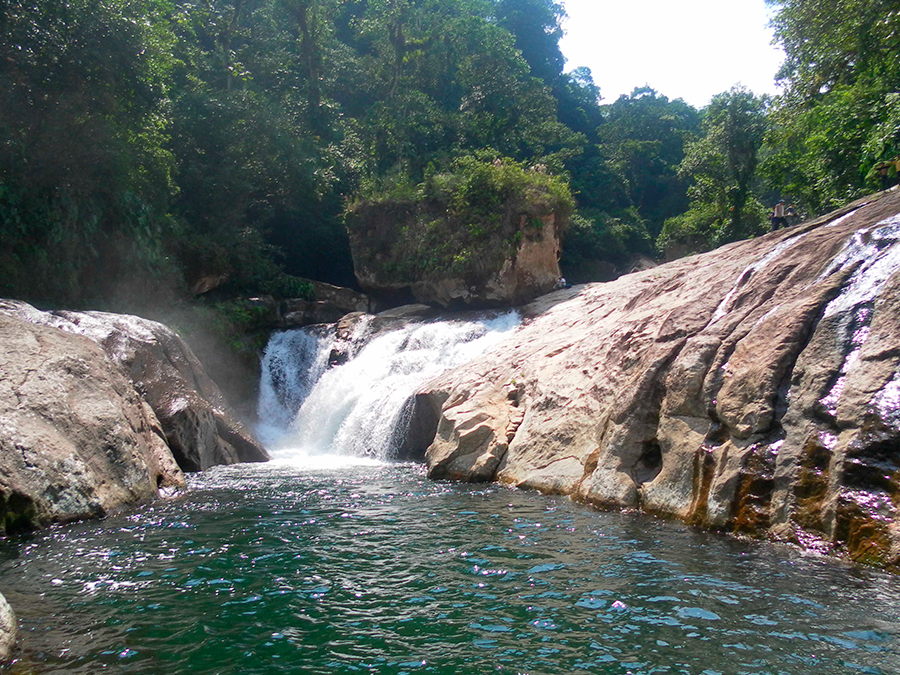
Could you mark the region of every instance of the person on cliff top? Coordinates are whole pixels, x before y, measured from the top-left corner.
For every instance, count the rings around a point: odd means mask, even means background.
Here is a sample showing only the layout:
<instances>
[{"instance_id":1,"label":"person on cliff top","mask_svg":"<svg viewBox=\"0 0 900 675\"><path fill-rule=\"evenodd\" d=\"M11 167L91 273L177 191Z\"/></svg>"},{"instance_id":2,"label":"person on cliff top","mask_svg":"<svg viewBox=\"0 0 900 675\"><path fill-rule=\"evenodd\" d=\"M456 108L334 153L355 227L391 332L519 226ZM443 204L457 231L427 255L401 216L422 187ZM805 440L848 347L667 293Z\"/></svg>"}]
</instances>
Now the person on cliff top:
<instances>
[{"instance_id":1,"label":"person on cliff top","mask_svg":"<svg viewBox=\"0 0 900 675\"><path fill-rule=\"evenodd\" d=\"M784 200L780 200L775 206L771 216L771 230L775 231L782 227L787 227L787 221L785 217L785 211Z\"/></svg>"}]
</instances>

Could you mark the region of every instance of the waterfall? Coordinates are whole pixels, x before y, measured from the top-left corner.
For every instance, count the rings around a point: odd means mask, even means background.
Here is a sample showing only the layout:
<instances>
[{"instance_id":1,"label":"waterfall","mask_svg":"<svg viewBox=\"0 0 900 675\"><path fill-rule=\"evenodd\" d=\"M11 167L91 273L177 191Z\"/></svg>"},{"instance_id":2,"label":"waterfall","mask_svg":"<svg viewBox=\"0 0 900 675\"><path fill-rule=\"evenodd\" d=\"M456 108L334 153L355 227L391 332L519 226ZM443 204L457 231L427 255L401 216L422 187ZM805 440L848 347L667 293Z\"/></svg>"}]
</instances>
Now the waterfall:
<instances>
[{"instance_id":1,"label":"waterfall","mask_svg":"<svg viewBox=\"0 0 900 675\"><path fill-rule=\"evenodd\" d=\"M292 422L294 416L328 366L328 358L333 340L333 330L325 331L320 325L306 329L286 331L272 335L265 351L261 366L260 390L258 404L259 422L257 431L260 439L264 444L271 444L281 437Z\"/></svg>"},{"instance_id":2,"label":"waterfall","mask_svg":"<svg viewBox=\"0 0 900 675\"><path fill-rule=\"evenodd\" d=\"M470 361L504 338L520 321L518 314L513 312L479 320L458 320L415 323L366 339L366 321L360 324L350 339L349 359L342 364L329 366L331 351L342 344L332 328L314 327L279 333L271 338L263 357L259 403L259 434L276 458L330 454L381 459L391 458L399 425L405 423L411 399L422 385L442 372Z\"/></svg>"}]
</instances>

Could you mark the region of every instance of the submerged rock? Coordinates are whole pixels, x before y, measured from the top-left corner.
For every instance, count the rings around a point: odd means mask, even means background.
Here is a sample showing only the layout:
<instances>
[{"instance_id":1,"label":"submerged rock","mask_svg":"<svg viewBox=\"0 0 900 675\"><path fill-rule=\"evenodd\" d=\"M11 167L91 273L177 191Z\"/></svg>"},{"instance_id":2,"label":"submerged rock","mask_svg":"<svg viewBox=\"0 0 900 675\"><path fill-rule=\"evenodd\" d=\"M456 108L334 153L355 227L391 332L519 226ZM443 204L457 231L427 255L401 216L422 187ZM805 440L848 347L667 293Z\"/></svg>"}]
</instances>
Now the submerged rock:
<instances>
[{"instance_id":1,"label":"submerged rock","mask_svg":"<svg viewBox=\"0 0 900 675\"><path fill-rule=\"evenodd\" d=\"M897 568L900 564L900 295L900 192L864 200L816 221L617 279L555 292L526 307L526 324L480 359L438 377L421 391L418 409L437 415L434 439L426 454L430 477L505 483L560 494L602 507L629 508L674 517L712 529L797 542L846 552L854 560Z\"/></svg>"}]
</instances>

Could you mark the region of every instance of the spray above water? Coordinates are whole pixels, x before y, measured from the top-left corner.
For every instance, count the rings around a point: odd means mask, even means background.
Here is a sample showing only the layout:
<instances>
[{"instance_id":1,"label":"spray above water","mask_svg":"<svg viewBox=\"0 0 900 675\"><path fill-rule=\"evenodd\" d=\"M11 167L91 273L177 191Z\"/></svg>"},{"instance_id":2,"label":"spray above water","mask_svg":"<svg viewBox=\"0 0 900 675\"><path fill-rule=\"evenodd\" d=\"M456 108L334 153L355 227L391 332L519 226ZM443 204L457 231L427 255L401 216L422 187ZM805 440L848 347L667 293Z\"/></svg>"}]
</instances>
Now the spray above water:
<instances>
[{"instance_id":1,"label":"spray above water","mask_svg":"<svg viewBox=\"0 0 900 675\"><path fill-rule=\"evenodd\" d=\"M398 428L407 423L404 417L415 394L425 383L448 369L460 366L478 357L509 334L521 322L518 314L514 312L481 320L416 323L367 339L363 323L351 339L350 358L343 364L329 367L329 358L337 343L334 330L314 327L277 334L271 339L263 358L259 406L259 434L276 459L288 460L327 454L383 460L392 458L397 449Z\"/></svg>"}]
</instances>

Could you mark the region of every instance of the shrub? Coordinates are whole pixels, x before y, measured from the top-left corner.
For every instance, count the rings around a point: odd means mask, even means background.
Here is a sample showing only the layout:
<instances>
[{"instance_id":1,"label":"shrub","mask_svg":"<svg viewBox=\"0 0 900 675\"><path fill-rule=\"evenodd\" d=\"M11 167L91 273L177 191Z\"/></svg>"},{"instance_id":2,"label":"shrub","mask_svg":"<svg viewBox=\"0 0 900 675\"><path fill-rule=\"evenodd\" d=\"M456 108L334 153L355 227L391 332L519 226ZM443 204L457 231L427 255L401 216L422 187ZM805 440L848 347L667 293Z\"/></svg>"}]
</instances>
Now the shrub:
<instances>
[{"instance_id":1,"label":"shrub","mask_svg":"<svg viewBox=\"0 0 900 675\"><path fill-rule=\"evenodd\" d=\"M574 201L565 180L488 151L456 158L445 171L428 170L424 181L413 188L393 176L377 185L370 184L360 199L347 207L346 220L350 234L361 242L356 252L364 266L376 268L386 280L400 283L448 275L481 278L494 272L512 255L523 238L540 239L543 235L543 218L553 215L561 232L574 210Z\"/></svg>"}]
</instances>

